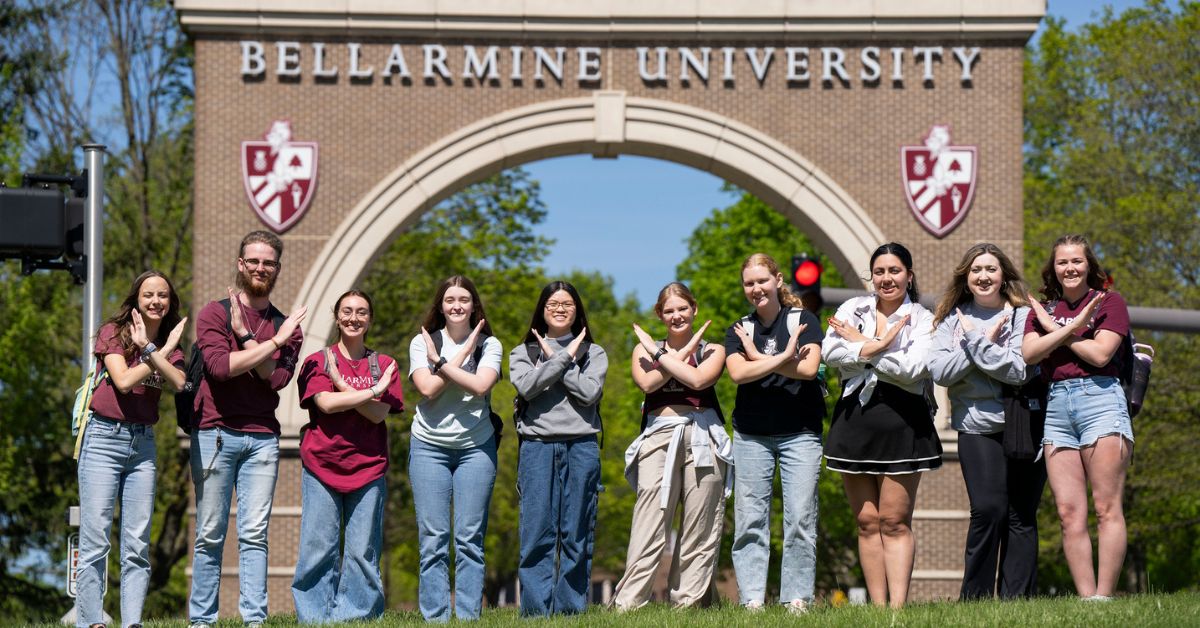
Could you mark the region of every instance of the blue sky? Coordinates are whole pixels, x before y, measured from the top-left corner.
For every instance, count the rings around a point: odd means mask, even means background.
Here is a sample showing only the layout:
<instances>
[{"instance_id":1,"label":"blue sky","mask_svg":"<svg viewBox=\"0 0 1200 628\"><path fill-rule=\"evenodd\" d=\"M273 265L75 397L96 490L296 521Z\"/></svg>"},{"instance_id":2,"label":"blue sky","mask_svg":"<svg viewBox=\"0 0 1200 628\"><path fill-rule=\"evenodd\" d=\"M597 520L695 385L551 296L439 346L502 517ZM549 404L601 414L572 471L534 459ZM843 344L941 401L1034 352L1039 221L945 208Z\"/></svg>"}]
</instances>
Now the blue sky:
<instances>
[{"instance_id":1,"label":"blue sky","mask_svg":"<svg viewBox=\"0 0 1200 628\"><path fill-rule=\"evenodd\" d=\"M529 163L525 167L540 184L549 215L539 232L557 241L545 263L552 276L577 268L588 270L598 269L613 277L618 296L633 292L643 305L651 304L661 286L675 279L675 268L687 253L684 240L712 209L730 205L735 197L720 190L724 181L708 173L666 161L630 156L597 160L586 154ZM1145 3L1138 1L1095 2L1050 0L1047 14L1066 19L1068 28L1075 28L1099 15L1105 5L1113 6L1115 12ZM595 216L602 216L605 227L597 230Z\"/></svg>"}]
</instances>

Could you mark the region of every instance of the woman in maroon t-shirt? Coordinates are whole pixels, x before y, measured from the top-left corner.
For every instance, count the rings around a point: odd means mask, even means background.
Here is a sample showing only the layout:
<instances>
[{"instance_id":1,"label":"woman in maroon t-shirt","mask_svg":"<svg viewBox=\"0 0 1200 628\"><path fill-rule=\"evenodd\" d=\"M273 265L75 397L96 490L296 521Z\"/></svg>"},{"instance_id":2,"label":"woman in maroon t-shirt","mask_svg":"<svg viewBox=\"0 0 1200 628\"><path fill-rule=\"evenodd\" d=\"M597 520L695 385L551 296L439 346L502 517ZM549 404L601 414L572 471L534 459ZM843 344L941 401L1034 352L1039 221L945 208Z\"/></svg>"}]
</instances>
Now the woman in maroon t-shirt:
<instances>
[{"instance_id":1,"label":"woman in maroon t-shirt","mask_svg":"<svg viewBox=\"0 0 1200 628\"><path fill-rule=\"evenodd\" d=\"M1045 305L1031 298L1034 316L1028 317L1022 351L1027 364L1041 363L1042 376L1050 383L1043 443L1049 482L1055 497L1063 531L1064 551L1079 597L1092 600L1108 600L1116 588L1126 549L1126 528L1121 502L1126 472L1132 454L1133 436L1125 396L1117 378L1119 366L1112 360L1129 330L1128 309L1119 293L1104 290L1108 279L1084 236L1071 234L1058 239L1042 272ZM1093 571L1092 545L1088 528L1088 488L1090 484L1099 524L1098 571Z\"/></svg>"},{"instance_id":2,"label":"woman in maroon t-shirt","mask_svg":"<svg viewBox=\"0 0 1200 628\"><path fill-rule=\"evenodd\" d=\"M166 275L149 270L138 277L117 313L102 325L96 336L94 353L106 373L95 389L89 408L91 413L84 427L78 466L80 501L79 564L76 604L78 626L103 626L102 600L110 542L110 528L118 499L121 511L121 619L124 625L139 624L150 575L149 546L156 473L156 448L153 426L158 420L158 402L164 380L177 390L184 384L183 355L177 346L187 320L179 315L179 298Z\"/></svg>"},{"instance_id":3,"label":"woman in maroon t-shirt","mask_svg":"<svg viewBox=\"0 0 1200 628\"><path fill-rule=\"evenodd\" d=\"M384 609L384 592L378 563L382 550L382 521L385 498L385 474L389 464L386 416L403 410L401 383L394 359L365 347L365 338L373 319L373 305L367 293L352 289L337 299L334 309L339 340L334 345L308 356L301 367L298 382L301 407L309 410L310 422L303 428L300 452L302 463L302 510L299 554L292 589L299 622L346 621L379 617Z\"/></svg>"}]
</instances>

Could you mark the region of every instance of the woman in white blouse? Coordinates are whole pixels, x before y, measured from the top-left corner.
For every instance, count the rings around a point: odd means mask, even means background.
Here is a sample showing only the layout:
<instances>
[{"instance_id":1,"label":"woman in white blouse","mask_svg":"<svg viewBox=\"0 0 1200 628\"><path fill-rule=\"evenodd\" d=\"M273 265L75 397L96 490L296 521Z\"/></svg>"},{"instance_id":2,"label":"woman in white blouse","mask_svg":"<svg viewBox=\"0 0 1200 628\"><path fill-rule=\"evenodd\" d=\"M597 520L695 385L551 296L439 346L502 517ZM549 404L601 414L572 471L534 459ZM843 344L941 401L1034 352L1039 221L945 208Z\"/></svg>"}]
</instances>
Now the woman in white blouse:
<instances>
[{"instance_id":1,"label":"woman in white blouse","mask_svg":"<svg viewBox=\"0 0 1200 628\"><path fill-rule=\"evenodd\" d=\"M858 524L860 560L869 594L874 604L901 607L907 598L915 552L911 522L920 473L941 467L941 449L925 393L929 382L926 358L932 331L932 314L918 303L918 293L909 250L896 242L881 245L871 256L871 272L874 294L845 301L830 322L821 350L826 363L840 370L843 394L836 406L824 450L828 469L842 473L845 490Z\"/></svg>"}]
</instances>

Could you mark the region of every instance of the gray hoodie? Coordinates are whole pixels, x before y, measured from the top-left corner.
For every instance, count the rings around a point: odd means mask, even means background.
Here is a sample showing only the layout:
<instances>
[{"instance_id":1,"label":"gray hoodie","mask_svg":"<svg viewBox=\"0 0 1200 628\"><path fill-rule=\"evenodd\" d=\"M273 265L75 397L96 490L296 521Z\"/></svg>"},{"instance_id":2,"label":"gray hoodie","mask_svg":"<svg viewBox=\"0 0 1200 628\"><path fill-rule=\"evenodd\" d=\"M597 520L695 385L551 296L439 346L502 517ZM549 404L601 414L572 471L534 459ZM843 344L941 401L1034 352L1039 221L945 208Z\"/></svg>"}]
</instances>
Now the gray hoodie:
<instances>
[{"instance_id":1,"label":"gray hoodie","mask_svg":"<svg viewBox=\"0 0 1200 628\"><path fill-rule=\"evenodd\" d=\"M580 369L579 360L572 360L566 349L574 336L569 335L559 338L546 340L554 350L554 354L549 360L539 361L536 366L531 362L525 344L518 345L510 353L510 378L519 395L529 402L523 417L517 418L517 431L520 437L543 441L562 441L598 433L600 429L599 403L608 366L607 355L601 347L593 343L589 345L587 358Z\"/></svg>"},{"instance_id":2,"label":"gray hoodie","mask_svg":"<svg viewBox=\"0 0 1200 628\"><path fill-rule=\"evenodd\" d=\"M971 301L960 306L963 315L975 326L971 332L964 332L956 314L952 313L938 325L933 335L932 347L928 355L929 370L935 383L947 387L951 404L951 425L957 431L975 434L990 434L1003 431L1005 424L1001 394L1001 384L1019 385L1027 381L1027 370L1021 350L1025 324L1030 308L1022 307L1012 310L984 308ZM986 338L986 332L1007 312L1013 316L1004 326L994 344Z\"/></svg>"}]
</instances>

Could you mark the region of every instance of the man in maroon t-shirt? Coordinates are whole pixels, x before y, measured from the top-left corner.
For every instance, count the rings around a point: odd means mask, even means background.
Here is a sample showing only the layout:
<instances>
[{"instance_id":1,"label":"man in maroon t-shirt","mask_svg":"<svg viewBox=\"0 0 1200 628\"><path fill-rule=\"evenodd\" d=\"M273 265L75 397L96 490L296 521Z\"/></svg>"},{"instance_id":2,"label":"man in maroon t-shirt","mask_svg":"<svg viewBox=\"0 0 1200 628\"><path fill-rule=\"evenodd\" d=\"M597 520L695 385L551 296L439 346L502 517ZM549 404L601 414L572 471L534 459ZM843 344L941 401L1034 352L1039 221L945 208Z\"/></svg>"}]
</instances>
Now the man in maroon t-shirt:
<instances>
[{"instance_id":1,"label":"man in maroon t-shirt","mask_svg":"<svg viewBox=\"0 0 1200 628\"><path fill-rule=\"evenodd\" d=\"M199 422L191 440L191 466L196 495L197 519L189 616L192 628L206 628L217 621L221 566L233 491L236 486L240 592L239 609L246 625L261 625L267 615L267 531L278 468L278 444L280 425L275 416L280 391L293 377L302 338L299 326L307 311L303 307L285 318L268 299L278 277L283 246L276 234L255 230L242 239L237 262L237 292L230 288L228 307L220 301L209 302L198 315L197 344L204 357L204 378L196 394L194 410Z\"/></svg>"}]
</instances>

